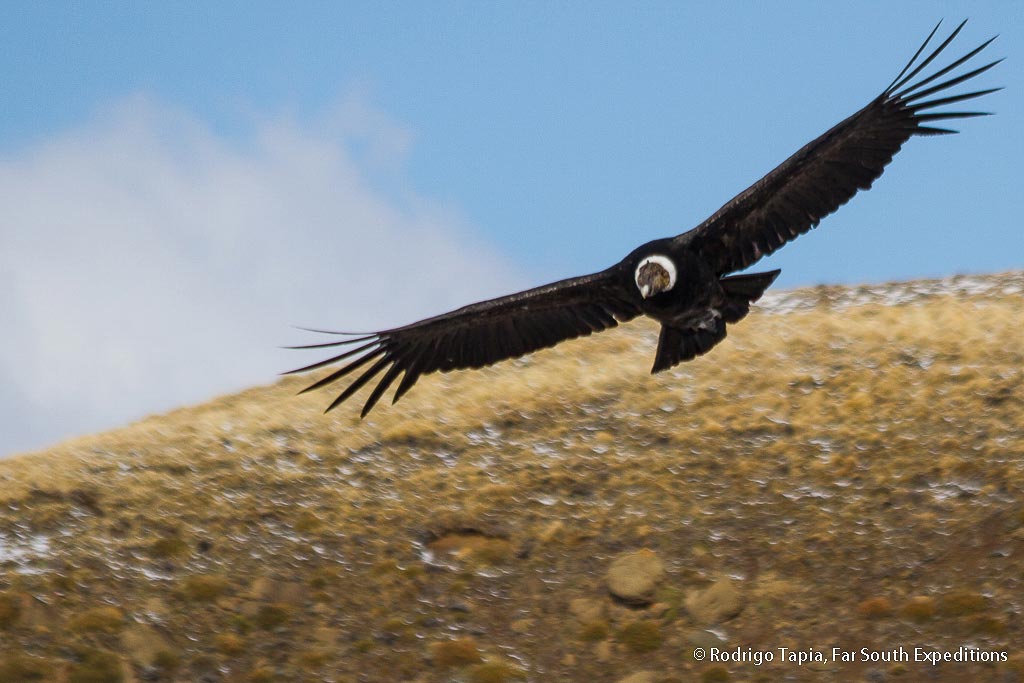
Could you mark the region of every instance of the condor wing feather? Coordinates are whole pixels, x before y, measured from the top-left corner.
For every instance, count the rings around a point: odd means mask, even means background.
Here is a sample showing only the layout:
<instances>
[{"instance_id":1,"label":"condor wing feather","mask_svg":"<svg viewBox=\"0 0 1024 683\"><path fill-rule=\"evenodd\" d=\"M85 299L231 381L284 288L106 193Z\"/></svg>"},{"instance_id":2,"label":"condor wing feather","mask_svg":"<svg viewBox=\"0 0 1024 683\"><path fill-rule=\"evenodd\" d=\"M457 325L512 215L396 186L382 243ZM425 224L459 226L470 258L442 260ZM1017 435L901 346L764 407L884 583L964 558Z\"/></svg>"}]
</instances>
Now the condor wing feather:
<instances>
[{"instance_id":1,"label":"condor wing feather","mask_svg":"<svg viewBox=\"0 0 1024 683\"><path fill-rule=\"evenodd\" d=\"M969 60L991 43L994 38L932 74L915 82L910 82L943 51L963 28L963 22L919 64L915 64L938 29L938 24L907 65L885 91L865 107L801 149L759 181L730 201L699 226L674 239L699 253L719 275L743 269L817 225L821 219L835 211L858 191L868 189L910 136L952 133L957 131L921 125L933 121L986 115L981 112L946 111L932 112L934 108L982 96L1000 89L981 90L931 99L927 98L981 74L1002 60L992 62L924 89L926 85L944 76Z\"/></svg>"},{"instance_id":2,"label":"condor wing feather","mask_svg":"<svg viewBox=\"0 0 1024 683\"><path fill-rule=\"evenodd\" d=\"M515 294L474 304L402 327L337 341L293 348L352 347L340 354L285 374L305 372L347 359L349 363L306 388L303 392L314 390L343 378L369 364L326 409L331 410L383 372L364 405L362 416L366 415L395 380L402 376L393 398L394 403L410 389L421 375L464 368L478 368L554 345L562 341L604 330L636 317L640 312L638 301L620 284L623 276L617 266L600 273L561 281Z\"/></svg>"}]
</instances>

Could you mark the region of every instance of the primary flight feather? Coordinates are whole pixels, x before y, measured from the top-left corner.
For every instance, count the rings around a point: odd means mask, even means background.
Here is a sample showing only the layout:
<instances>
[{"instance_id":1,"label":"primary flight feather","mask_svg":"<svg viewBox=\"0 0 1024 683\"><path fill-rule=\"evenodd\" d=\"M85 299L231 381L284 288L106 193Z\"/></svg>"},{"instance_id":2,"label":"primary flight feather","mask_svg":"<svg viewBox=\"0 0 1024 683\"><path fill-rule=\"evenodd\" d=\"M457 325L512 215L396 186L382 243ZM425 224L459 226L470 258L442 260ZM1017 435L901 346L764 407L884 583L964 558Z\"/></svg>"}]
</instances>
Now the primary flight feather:
<instances>
[{"instance_id":1,"label":"primary flight feather","mask_svg":"<svg viewBox=\"0 0 1024 683\"><path fill-rule=\"evenodd\" d=\"M412 324L365 335L348 335L341 340L292 348L343 348L344 352L286 374L305 372L343 361L349 362L303 390L312 391L362 370L326 409L331 410L379 376L361 411L364 417L396 380L394 403L424 374L466 368L479 368L616 326L644 314L663 324L651 372L658 372L707 352L726 336L726 325L740 321L781 271L734 275L813 227L877 178L910 136L956 133L933 122L985 115L985 112L933 110L991 93L997 88L933 97L994 67L1001 59L941 80L987 47L994 38L930 74L917 78L959 34L965 21L919 62L938 29L938 24L893 82L865 107L815 139L693 229L678 236L648 242L606 270L474 304Z\"/></svg>"}]
</instances>

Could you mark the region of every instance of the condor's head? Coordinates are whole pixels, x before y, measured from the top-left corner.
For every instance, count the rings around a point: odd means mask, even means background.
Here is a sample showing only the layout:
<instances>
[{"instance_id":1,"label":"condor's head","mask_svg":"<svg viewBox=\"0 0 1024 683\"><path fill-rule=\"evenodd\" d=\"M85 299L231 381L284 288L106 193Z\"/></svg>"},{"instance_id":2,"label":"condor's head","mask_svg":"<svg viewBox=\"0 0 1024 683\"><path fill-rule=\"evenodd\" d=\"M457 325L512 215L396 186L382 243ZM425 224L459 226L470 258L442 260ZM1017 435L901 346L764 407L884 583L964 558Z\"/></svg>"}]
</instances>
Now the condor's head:
<instances>
[{"instance_id":1,"label":"condor's head","mask_svg":"<svg viewBox=\"0 0 1024 683\"><path fill-rule=\"evenodd\" d=\"M675 286L677 274L676 267L672 260L667 256L655 254L642 259L636 268L635 275L636 284L643 298L649 298L670 290Z\"/></svg>"}]
</instances>

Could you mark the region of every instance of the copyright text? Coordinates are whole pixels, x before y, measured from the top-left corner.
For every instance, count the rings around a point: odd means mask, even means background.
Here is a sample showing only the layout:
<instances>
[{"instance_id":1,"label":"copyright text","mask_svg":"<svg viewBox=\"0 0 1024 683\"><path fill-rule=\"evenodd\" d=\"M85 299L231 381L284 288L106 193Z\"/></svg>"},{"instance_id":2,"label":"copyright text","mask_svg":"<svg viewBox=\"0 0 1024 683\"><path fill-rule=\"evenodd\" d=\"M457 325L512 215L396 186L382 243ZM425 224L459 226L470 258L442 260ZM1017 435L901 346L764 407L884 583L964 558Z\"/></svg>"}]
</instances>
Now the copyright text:
<instances>
[{"instance_id":1,"label":"copyright text","mask_svg":"<svg viewBox=\"0 0 1024 683\"><path fill-rule=\"evenodd\" d=\"M906 647L902 645L891 649L855 648L834 647L828 648L795 648L781 647L761 649L739 647L733 648L697 648L693 651L694 659L698 661L729 663L748 663L758 667L767 663L785 663L795 665L866 662L874 663L895 662L913 662L935 666L951 662L988 662L997 663L1009 661L1007 651L987 650L963 647L953 650L943 650L925 646Z\"/></svg>"}]
</instances>

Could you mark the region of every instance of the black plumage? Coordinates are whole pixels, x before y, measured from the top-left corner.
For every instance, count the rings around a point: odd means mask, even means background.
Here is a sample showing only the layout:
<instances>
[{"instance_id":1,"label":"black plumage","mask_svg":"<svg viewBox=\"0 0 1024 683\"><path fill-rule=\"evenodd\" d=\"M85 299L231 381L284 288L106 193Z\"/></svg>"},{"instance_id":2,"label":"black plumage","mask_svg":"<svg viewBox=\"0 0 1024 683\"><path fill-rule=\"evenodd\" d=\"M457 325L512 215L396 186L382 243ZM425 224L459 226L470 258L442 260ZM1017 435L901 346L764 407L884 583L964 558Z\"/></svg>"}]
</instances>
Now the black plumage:
<instances>
[{"instance_id":1,"label":"black plumage","mask_svg":"<svg viewBox=\"0 0 1024 683\"><path fill-rule=\"evenodd\" d=\"M930 124L939 121L981 116L984 112L933 110L992 93L999 87L931 98L998 65L1001 59L939 81L982 51L994 38L925 77L916 79L963 29L963 22L925 58L918 61L936 33L936 27L893 82L868 105L811 142L689 232L642 245L617 264L603 271L480 302L405 326L365 335L347 335L341 340L295 348L346 348L342 353L290 372L305 372L344 360L349 362L303 390L312 391L362 370L327 408L332 409L379 376L361 411L364 417L396 380L394 403L424 374L485 366L610 328L644 314L663 323L652 372L658 372L707 352L725 337L727 324L739 322L780 272L728 275L744 269L815 226L860 191L868 189L910 136L956 133Z\"/></svg>"}]
</instances>

